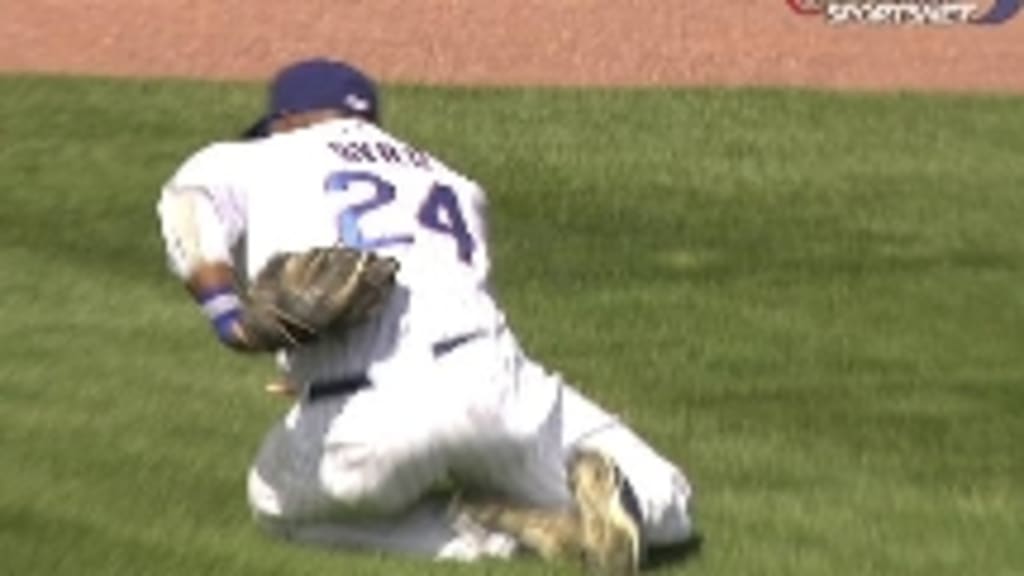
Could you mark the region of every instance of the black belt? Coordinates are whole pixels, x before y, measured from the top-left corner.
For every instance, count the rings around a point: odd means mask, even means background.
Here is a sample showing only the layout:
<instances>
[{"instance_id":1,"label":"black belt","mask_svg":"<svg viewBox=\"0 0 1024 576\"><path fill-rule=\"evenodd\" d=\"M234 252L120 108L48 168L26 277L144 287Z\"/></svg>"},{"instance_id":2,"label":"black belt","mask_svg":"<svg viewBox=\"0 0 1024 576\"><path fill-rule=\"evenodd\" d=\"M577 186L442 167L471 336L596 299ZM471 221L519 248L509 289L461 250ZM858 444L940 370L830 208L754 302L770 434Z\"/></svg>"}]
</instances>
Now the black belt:
<instances>
[{"instance_id":1,"label":"black belt","mask_svg":"<svg viewBox=\"0 0 1024 576\"><path fill-rule=\"evenodd\" d=\"M352 394L360 390L370 387L372 383L366 374L357 374L342 378L329 380L315 381L309 385L306 394L306 401L313 402L327 397Z\"/></svg>"},{"instance_id":2,"label":"black belt","mask_svg":"<svg viewBox=\"0 0 1024 576\"><path fill-rule=\"evenodd\" d=\"M310 403L327 397L352 394L360 390L370 387L372 383L365 373L361 373L337 379L314 381L308 387L305 398ZM483 329L461 334L433 344L432 351L435 357L440 357L449 353L461 346L485 335L485 331Z\"/></svg>"},{"instance_id":3,"label":"black belt","mask_svg":"<svg viewBox=\"0 0 1024 576\"><path fill-rule=\"evenodd\" d=\"M453 351L457 348L463 345L486 335L486 331L482 329L464 333L436 342L432 346L432 351L435 358L439 358Z\"/></svg>"}]
</instances>

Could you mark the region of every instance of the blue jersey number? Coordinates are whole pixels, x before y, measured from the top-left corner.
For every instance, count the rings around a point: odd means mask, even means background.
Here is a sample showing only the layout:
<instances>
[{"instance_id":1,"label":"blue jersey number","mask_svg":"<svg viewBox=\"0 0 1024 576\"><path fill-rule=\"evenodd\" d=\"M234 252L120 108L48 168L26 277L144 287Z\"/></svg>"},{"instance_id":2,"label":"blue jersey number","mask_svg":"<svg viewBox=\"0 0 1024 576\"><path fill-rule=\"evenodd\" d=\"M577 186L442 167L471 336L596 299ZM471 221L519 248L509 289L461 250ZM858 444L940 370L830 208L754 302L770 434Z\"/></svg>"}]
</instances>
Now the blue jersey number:
<instances>
[{"instance_id":1,"label":"blue jersey number","mask_svg":"<svg viewBox=\"0 0 1024 576\"><path fill-rule=\"evenodd\" d=\"M329 174L325 182L325 191L329 193L345 193L353 183L366 183L372 185L373 195L366 200L349 205L338 216L338 226L342 242L348 246L368 250L401 244L411 244L414 240L413 234L400 234L371 237L364 235L360 227L360 218L372 211L386 206L396 198L396 190L393 184L373 173L360 171L343 171ZM467 264L471 263L476 244L468 229L455 192L446 185L434 184L417 212L418 223L428 230L449 236L453 239L459 259Z\"/></svg>"},{"instance_id":2,"label":"blue jersey number","mask_svg":"<svg viewBox=\"0 0 1024 576\"><path fill-rule=\"evenodd\" d=\"M343 193L348 191L351 184L362 182L373 185L374 194L367 200L350 205L338 215L338 225L342 242L346 246L367 250L398 244L409 243L413 241L412 235L398 235L368 238L360 230L359 219L365 214L386 205L395 199L395 187L389 182L370 172L336 172L329 175L325 182L325 190L329 193Z\"/></svg>"},{"instance_id":3,"label":"blue jersey number","mask_svg":"<svg viewBox=\"0 0 1024 576\"><path fill-rule=\"evenodd\" d=\"M476 244L469 232L454 192L450 187L439 184L435 184L421 206L418 212L418 221L425 227L439 233L450 235L455 242L458 256L460 260L467 264L471 263Z\"/></svg>"}]
</instances>

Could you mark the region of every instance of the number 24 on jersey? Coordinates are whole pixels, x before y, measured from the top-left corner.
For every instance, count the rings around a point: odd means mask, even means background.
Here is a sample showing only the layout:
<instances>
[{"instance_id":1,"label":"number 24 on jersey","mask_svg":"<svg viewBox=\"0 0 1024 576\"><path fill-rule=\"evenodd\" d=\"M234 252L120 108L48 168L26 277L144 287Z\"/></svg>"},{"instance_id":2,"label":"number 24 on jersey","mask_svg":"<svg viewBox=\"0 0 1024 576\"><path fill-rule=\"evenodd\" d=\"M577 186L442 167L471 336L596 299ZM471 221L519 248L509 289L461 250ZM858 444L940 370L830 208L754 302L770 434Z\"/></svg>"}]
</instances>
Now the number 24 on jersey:
<instances>
[{"instance_id":1,"label":"number 24 on jersey","mask_svg":"<svg viewBox=\"0 0 1024 576\"><path fill-rule=\"evenodd\" d=\"M325 182L325 192L344 194L350 190L353 183L364 183L373 186L373 193L368 199L349 205L339 214L338 223L342 242L348 246L369 250L400 244L408 244L414 241L413 234L400 234L371 237L364 236L360 228L360 219L372 212L386 207L395 200L396 190L393 184L375 173L362 171L342 171L329 174ZM434 183L417 211L417 224L430 231L448 236L452 239L459 259L466 264L471 264L476 244L469 231L455 192L446 185Z\"/></svg>"}]
</instances>

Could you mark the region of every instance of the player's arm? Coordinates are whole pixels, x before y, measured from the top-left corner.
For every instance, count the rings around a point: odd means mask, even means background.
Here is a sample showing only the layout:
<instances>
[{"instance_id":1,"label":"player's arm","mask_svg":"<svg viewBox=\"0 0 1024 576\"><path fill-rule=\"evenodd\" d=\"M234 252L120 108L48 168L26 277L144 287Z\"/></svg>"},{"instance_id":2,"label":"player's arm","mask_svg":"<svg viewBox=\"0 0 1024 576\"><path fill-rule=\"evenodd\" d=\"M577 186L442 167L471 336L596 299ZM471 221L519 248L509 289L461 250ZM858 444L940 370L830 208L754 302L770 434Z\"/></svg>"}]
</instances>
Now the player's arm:
<instances>
[{"instance_id":1,"label":"player's arm","mask_svg":"<svg viewBox=\"0 0 1024 576\"><path fill-rule=\"evenodd\" d=\"M186 280L186 287L209 321L219 341L231 349L242 352L270 352L304 343L316 337L316 331L306 323L290 321L280 315L281 311L265 301L258 303L237 288L235 282L236 274L230 263L213 261L199 263Z\"/></svg>"},{"instance_id":2,"label":"player's arm","mask_svg":"<svg viewBox=\"0 0 1024 576\"><path fill-rule=\"evenodd\" d=\"M182 282L210 323L219 341L231 349L242 351L260 351L259 340L249 333L254 331L246 325L247 317L241 290L236 284L236 275L230 248L240 233L217 208L213 190L194 186L177 186L170 184L164 189L158 208L162 231L165 240L170 269Z\"/></svg>"},{"instance_id":3,"label":"player's arm","mask_svg":"<svg viewBox=\"0 0 1024 576\"><path fill-rule=\"evenodd\" d=\"M237 288L229 247L237 240L239 225L232 226L229 206L218 207L214 195L204 188L165 188L159 209L172 270L181 278L211 324L219 340L231 349L248 352L273 351L310 342L329 332L339 331L362 321L377 310L390 292L398 266L396 261L370 253L343 247L312 248L303 252L275 254L263 267L251 286L243 292Z\"/></svg>"},{"instance_id":4,"label":"player's arm","mask_svg":"<svg viewBox=\"0 0 1024 576\"><path fill-rule=\"evenodd\" d=\"M211 145L196 153L183 164L163 188L157 208L170 269L183 283L209 322L220 342L231 349L248 352L273 351L299 344L312 336L309 331L280 315L274 280L262 273L254 286L239 286L233 249L248 232L248 199L245 186L252 161L251 149L228 143Z\"/></svg>"},{"instance_id":5,"label":"player's arm","mask_svg":"<svg viewBox=\"0 0 1024 576\"><path fill-rule=\"evenodd\" d=\"M252 345L243 321L244 315L243 299L235 285L233 267L226 262L203 262L198 264L185 282L185 286L210 323L219 341L229 348L240 351L261 351Z\"/></svg>"}]
</instances>

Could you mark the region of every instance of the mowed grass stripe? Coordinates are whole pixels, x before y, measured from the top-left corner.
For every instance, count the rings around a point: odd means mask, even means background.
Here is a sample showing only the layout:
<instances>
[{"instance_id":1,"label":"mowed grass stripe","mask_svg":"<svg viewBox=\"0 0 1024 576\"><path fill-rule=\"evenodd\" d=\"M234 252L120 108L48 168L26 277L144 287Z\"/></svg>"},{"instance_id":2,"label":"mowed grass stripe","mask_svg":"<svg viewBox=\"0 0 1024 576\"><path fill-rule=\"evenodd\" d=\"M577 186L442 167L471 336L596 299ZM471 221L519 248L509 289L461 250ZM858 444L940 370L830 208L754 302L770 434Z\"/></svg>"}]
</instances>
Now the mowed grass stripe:
<instances>
[{"instance_id":1,"label":"mowed grass stripe","mask_svg":"<svg viewBox=\"0 0 1024 576\"><path fill-rule=\"evenodd\" d=\"M1017 574L1024 571L1024 476L1019 441L1024 435L1023 359L1024 203L1024 128L1019 97L839 94L770 90L512 90L388 86L386 124L480 180L490 190L497 289L527 349L625 418L688 471L696 485L704 548L691 561L658 563L654 574ZM543 574L550 570L536 562L454 567L368 554L333 553L269 542L250 524L244 501L244 469L264 430L286 407L261 393L272 367L223 353L165 268L152 205L159 186L191 149L207 140L234 134L259 112L261 90L253 85L6 76L0 79L0 352L3 473L0 478L0 557L6 574Z\"/></svg>"}]
</instances>

